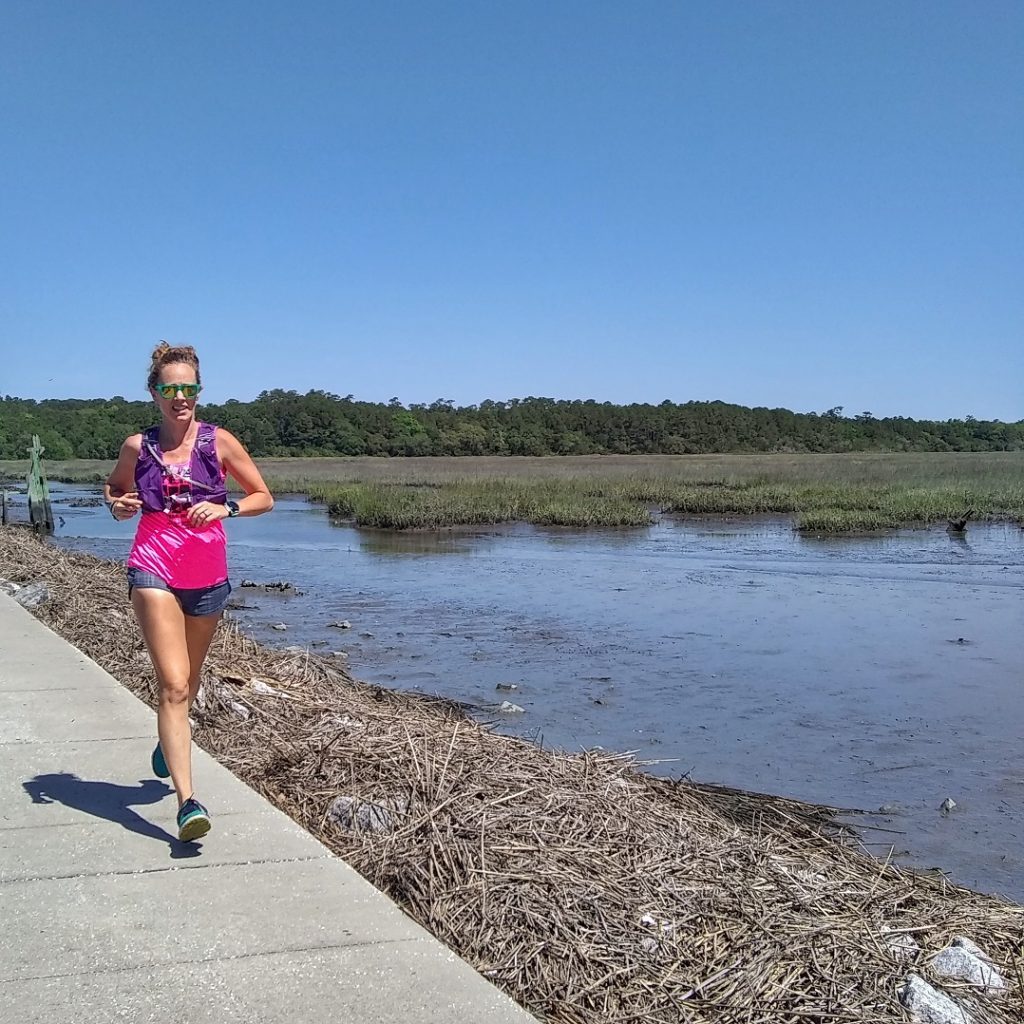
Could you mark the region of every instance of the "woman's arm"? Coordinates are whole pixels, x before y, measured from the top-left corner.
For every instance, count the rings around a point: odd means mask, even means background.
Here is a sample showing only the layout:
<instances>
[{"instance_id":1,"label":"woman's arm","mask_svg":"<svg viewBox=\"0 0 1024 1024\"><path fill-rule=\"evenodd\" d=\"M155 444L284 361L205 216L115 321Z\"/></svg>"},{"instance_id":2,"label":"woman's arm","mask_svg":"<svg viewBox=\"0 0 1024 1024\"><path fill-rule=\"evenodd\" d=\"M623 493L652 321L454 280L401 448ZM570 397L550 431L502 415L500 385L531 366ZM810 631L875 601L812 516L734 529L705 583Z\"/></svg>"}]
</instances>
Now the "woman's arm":
<instances>
[{"instance_id":1,"label":"woman's arm","mask_svg":"<svg viewBox=\"0 0 1024 1024\"><path fill-rule=\"evenodd\" d=\"M127 438L121 447L118 459L104 486L104 498L114 518L121 520L131 519L143 506L135 490L135 469L141 448L142 434L136 434Z\"/></svg>"},{"instance_id":2,"label":"woman's arm","mask_svg":"<svg viewBox=\"0 0 1024 1024\"><path fill-rule=\"evenodd\" d=\"M216 435L217 451L227 473L231 475L246 494L238 503L240 516L255 516L268 512L273 508L274 500L252 458L238 439L224 428L218 428Z\"/></svg>"}]
</instances>

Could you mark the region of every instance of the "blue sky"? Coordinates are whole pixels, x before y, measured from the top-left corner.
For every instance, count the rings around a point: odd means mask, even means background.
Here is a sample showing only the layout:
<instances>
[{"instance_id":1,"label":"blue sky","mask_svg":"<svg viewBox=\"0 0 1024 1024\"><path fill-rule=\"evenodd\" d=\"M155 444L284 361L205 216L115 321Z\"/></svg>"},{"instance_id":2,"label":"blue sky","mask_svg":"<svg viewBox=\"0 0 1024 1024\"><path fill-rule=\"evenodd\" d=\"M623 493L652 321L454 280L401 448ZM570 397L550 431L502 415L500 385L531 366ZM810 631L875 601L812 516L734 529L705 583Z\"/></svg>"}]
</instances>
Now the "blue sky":
<instances>
[{"instance_id":1,"label":"blue sky","mask_svg":"<svg viewBox=\"0 0 1024 1024\"><path fill-rule=\"evenodd\" d=\"M264 388L322 389L370 400L473 402L529 395L628 402L717 398L747 404L935 417L1024 418L1024 60L1024 7L1016 2L606 2L602 0L243 3L51 2L4 0L0 53L0 392L29 397L142 396L148 352L159 338L198 346L210 401L250 398Z\"/></svg>"}]
</instances>

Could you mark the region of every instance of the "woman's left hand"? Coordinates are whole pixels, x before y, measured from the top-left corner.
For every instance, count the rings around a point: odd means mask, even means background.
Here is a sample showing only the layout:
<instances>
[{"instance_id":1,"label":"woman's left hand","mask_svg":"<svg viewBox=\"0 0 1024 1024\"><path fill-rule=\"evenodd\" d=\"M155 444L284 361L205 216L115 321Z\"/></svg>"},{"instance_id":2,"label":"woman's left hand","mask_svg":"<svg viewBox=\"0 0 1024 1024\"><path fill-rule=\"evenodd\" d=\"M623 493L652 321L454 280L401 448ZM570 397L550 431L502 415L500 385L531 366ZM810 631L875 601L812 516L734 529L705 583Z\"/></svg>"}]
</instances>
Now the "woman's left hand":
<instances>
[{"instance_id":1,"label":"woman's left hand","mask_svg":"<svg viewBox=\"0 0 1024 1024\"><path fill-rule=\"evenodd\" d=\"M227 518L229 513L226 505L202 501L190 508L188 512L188 523L194 528L200 528L208 526L217 521Z\"/></svg>"}]
</instances>

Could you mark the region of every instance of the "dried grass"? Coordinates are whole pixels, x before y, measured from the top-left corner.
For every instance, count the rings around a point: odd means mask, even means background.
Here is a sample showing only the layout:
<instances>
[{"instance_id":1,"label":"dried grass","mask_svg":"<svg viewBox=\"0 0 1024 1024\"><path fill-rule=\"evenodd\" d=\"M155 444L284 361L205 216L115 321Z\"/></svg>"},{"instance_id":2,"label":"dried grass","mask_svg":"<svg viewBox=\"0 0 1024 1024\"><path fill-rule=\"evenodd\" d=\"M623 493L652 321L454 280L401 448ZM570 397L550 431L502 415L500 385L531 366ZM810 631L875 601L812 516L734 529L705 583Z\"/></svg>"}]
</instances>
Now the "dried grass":
<instances>
[{"instance_id":1,"label":"dried grass","mask_svg":"<svg viewBox=\"0 0 1024 1024\"><path fill-rule=\"evenodd\" d=\"M844 836L826 807L646 776L625 756L592 753L566 755L491 733L451 703L392 692L356 682L332 658L264 649L228 623L219 632L209 659L201 706L194 709L197 742L352 864L415 919L541 1019L566 1024L893 1022L907 1020L895 993L910 968L928 978L928 959L956 934L970 935L991 955L1011 987L999 1000L977 1001L974 1020L1019 1024L1024 1006L1024 909L953 886L941 876L911 873L870 857ZM155 686L118 565L39 543L24 531L0 530L0 576L21 581L46 579L55 597L37 612L43 620L151 704ZM340 794L383 807L392 821L384 831L343 829L327 811ZM890 930L915 937L923 951L904 961L890 948ZM249 685L255 676L288 696L259 695Z\"/></svg>"}]
</instances>

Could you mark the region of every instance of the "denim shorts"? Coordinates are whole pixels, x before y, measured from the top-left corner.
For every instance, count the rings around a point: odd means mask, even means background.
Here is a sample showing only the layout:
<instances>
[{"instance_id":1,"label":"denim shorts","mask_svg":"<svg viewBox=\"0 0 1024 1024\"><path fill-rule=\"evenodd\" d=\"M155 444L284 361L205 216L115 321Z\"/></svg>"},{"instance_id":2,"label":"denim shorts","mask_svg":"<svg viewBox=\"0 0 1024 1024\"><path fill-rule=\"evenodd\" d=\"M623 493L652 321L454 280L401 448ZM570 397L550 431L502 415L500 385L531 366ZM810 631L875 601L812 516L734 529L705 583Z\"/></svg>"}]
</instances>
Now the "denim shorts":
<instances>
[{"instance_id":1,"label":"denim shorts","mask_svg":"<svg viewBox=\"0 0 1024 1024\"><path fill-rule=\"evenodd\" d=\"M207 587L193 589L177 588L168 585L162 578L135 567L128 567L126 572L130 597L133 588L146 588L163 590L174 594L184 614L197 617L218 614L223 611L232 589L229 580Z\"/></svg>"}]
</instances>

